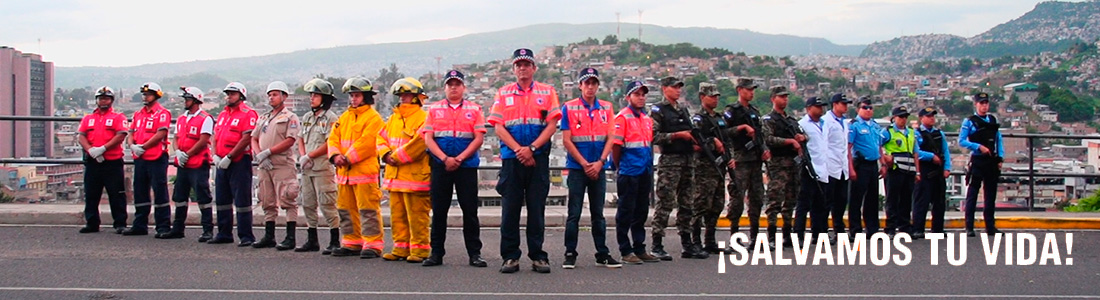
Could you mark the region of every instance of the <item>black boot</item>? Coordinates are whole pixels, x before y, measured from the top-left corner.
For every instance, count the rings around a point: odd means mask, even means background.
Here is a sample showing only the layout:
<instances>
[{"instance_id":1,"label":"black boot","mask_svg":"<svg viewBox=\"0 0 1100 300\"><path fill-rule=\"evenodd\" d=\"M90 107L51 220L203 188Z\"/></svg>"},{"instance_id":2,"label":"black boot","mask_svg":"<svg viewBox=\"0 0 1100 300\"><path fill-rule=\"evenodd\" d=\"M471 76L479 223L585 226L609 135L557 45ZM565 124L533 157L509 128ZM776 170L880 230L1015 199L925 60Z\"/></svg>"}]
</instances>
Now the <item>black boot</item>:
<instances>
[{"instance_id":1,"label":"black boot","mask_svg":"<svg viewBox=\"0 0 1100 300\"><path fill-rule=\"evenodd\" d=\"M667 261L671 261L672 257L664 250L662 242L663 237L655 236L653 238L653 245L651 250L651 254L661 260Z\"/></svg>"},{"instance_id":2,"label":"black boot","mask_svg":"<svg viewBox=\"0 0 1100 300\"><path fill-rule=\"evenodd\" d=\"M776 237L777 228L776 224L768 224L767 229L767 236L769 240L769 246L773 251L776 247L776 243L778 239Z\"/></svg>"},{"instance_id":3,"label":"black boot","mask_svg":"<svg viewBox=\"0 0 1100 300\"><path fill-rule=\"evenodd\" d=\"M205 243L213 238L213 226L207 226L203 225L203 231L198 240L198 242L203 243Z\"/></svg>"},{"instance_id":4,"label":"black boot","mask_svg":"<svg viewBox=\"0 0 1100 300\"><path fill-rule=\"evenodd\" d=\"M696 243L692 245L695 254L693 258L700 259L705 259L709 258L709 253L703 250L703 247L701 243Z\"/></svg>"},{"instance_id":5,"label":"black boot","mask_svg":"<svg viewBox=\"0 0 1100 300\"><path fill-rule=\"evenodd\" d=\"M680 248L682 248L680 254L680 258L695 258L695 245L694 245L690 242L682 242L684 243L680 243Z\"/></svg>"},{"instance_id":6,"label":"black boot","mask_svg":"<svg viewBox=\"0 0 1100 300\"><path fill-rule=\"evenodd\" d=\"M254 248L269 248L277 246L274 240L275 222L273 221L266 221L265 224L265 234L260 240L250 245Z\"/></svg>"},{"instance_id":7,"label":"black boot","mask_svg":"<svg viewBox=\"0 0 1100 300\"><path fill-rule=\"evenodd\" d=\"M718 246L716 240L716 219L707 218L705 221L704 238L703 236L704 246L703 251L704 251L710 254L718 254L721 250Z\"/></svg>"},{"instance_id":8,"label":"black boot","mask_svg":"<svg viewBox=\"0 0 1100 300\"><path fill-rule=\"evenodd\" d=\"M318 235L317 228L307 228L307 241L300 247L293 250L296 252L315 252L320 250L318 242Z\"/></svg>"},{"instance_id":9,"label":"black boot","mask_svg":"<svg viewBox=\"0 0 1100 300\"><path fill-rule=\"evenodd\" d=\"M296 246L296 222L290 222L286 223L286 235L285 239L276 246L276 250L280 251L284 251L294 249Z\"/></svg>"},{"instance_id":10,"label":"black boot","mask_svg":"<svg viewBox=\"0 0 1100 300\"><path fill-rule=\"evenodd\" d=\"M695 249L690 237L686 235L681 235L681 245L682 249L681 258L694 258L696 255Z\"/></svg>"},{"instance_id":11,"label":"black boot","mask_svg":"<svg viewBox=\"0 0 1100 300\"><path fill-rule=\"evenodd\" d=\"M338 228L330 228L330 242L328 247L322 251L322 255L329 255L336 249L340 248L340 241L341 237Z\"/></svg>"},{"instance_id":12,"label":"black boot","mask_svg":"<svg viewBox=\"0 0 1100 300\"><path fill-rule=\"evenodd\" d=\"M792 248L793 246L791 230L791 226L785 224L782 228L782 234L784 238L784 240L782 246L786 248Z\"/></svg>"},{"instance_id":13,"label":"black boot","mask_svg":"<svg viewBox=\"0 0 1100 300\"><path fill-rule=\"evenodd\" d=\"M756 222L750 222L749 236L750 238L749 240L751 244L753 244L757 243L757 241L759 230L759 224Z\"/></svg>"}]
</instances>

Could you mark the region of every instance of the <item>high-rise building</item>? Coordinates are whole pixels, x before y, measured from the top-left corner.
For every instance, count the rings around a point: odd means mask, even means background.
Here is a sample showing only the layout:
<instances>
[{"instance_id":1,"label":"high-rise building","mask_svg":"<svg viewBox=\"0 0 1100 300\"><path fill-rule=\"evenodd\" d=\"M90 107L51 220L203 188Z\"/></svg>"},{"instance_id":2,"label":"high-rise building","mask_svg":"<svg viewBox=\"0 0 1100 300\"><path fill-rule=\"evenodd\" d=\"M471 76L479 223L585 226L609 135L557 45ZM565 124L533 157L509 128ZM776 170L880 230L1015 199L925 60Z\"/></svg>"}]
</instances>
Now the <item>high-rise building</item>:
<instances>
[{"instance_id":1,"label":"high-rise building","mask_svg":"<svg viewBox=\"0 0 1100 300\"><path fill-rule=\"evenodd\" d=\"M53 80L53 62L44 62L39 54L23 53L13 48L0 45L0 115L17 116L51 116L53 112L53 95L54 91ZM8 158L29 157L53 157L53 122L0 121L0 157Z\"/></svg>"}]
</instances>

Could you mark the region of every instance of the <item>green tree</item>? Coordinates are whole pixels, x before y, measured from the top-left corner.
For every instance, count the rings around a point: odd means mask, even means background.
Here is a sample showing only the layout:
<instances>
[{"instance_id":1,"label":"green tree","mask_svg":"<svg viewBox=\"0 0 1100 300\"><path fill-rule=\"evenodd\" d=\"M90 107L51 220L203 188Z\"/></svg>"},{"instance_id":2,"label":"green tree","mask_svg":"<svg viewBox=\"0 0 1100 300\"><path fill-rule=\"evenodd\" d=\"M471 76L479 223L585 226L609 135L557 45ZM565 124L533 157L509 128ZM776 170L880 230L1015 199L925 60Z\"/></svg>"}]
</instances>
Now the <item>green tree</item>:
<instances>
[{"instance_id":1,"label":"green tree","mask_svg":"<svg viewBox=\"0 0 1100 300\"><path fill-rule=\"evenodd\" d=\"M619 42L618 38L614 35L608 35L602 40L602 45L613 45L618 43Z\"/></svg>"},{"instance_id":2,"label":"green tree","mask_svg":"<svg viewBox=\"0 0 1100 300\"><path fill-rule=\"evenodd\" d=\"M963 58L958 61L958 63L956 71L963 74L968 73L974 68L975 68L975 61L969 58Z\"/></svg>"}]
</instances>

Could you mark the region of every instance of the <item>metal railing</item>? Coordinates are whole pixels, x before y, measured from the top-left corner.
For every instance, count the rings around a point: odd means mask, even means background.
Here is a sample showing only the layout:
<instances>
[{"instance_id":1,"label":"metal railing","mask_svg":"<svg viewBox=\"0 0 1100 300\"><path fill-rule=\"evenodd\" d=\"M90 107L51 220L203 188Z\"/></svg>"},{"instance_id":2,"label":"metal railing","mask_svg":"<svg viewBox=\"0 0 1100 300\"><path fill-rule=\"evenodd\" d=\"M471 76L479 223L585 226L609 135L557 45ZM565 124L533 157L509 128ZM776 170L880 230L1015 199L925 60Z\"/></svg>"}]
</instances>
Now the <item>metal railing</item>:
<instances>
[{"instance_id":1,"label":"metal railing","mask_svg":"<svg viewBox=\"0 0 1100 300\"><path fill-rule=\"evenodd\" d=\"M1037 140L1052 139L1081 140L1100 140L1100 135L1037 134L1023 133L1002 133L1002 137L1006 139L1026 139L1028 151L1028 172L1002 172L1000 177L1028 177L1029 189L1029 196L1027 200L1028 211L1035 211L1035 178L1091 178L1100 179L1100 173L1081 173L1049 172L1037 173L1035 169L1035 146ZM84 162L79 158L51 159L31 158L27 159L7 158L0 158L0 164L81 164ZM0 121L63 122L79 122L83 118L79 117L35 116L20 116L0 115ZM502 166L479 166L478 170L500 170ZM549 170L556 171L566 170L565 167L550 166ZM955 132L945 132L945 136L957 138L959 134ZM966 172L952 171L951 176L965 176ZM128 159L123 162L128 165L134 163ZM962 155L968 155L965 151Z\"/></svg>"}]
</instances>

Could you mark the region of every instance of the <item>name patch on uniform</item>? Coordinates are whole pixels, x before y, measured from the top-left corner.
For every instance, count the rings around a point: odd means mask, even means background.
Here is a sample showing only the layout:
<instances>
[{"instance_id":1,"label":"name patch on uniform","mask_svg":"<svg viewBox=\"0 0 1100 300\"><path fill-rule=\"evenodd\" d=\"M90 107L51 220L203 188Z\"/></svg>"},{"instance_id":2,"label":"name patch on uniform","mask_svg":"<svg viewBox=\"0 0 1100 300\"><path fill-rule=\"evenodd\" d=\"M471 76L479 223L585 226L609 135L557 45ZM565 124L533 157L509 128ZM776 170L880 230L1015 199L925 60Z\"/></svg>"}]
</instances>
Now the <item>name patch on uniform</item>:
<instances>
[{"instance_id":1,"label":"name patch on uniform","mask_svg":"<svg viewBox=\"0 0 1100 300\"><path fill-rule=\"evenodd\" d=\"M113 119L107 119L105 122L105 126L112 126L113 124Z\"/></svg>"},{"instance_id":2,"label":"name patch on uniform","mask_svg":"<svg viewBox=\"0 0 1100 300\"><path fill-rule=\"evenodd\" d=\"M95 126L95 119L89 119L88 126Z\"/></svg>"},{"instance_id":3,"label":"name patch on uniform","mask_svg":"<svg viewBox=\"0 0 1100 300\"><path fill-rule=\"evenodd\" d=\"M189 134L197 134L198 128L196 127L191 127L189 130Z\"/></svg>"},{"instance_id":4,"label":"name patch on uniform","mask_svg":"<svg viewBox=\"0 0 1100 300\"><path fill-rule=\"evenodd\" d=\"M504 105L510 106L514 105L514 98L512 97L507 97L506 100L506 104Z\"/></svg>"}]
</instances>

